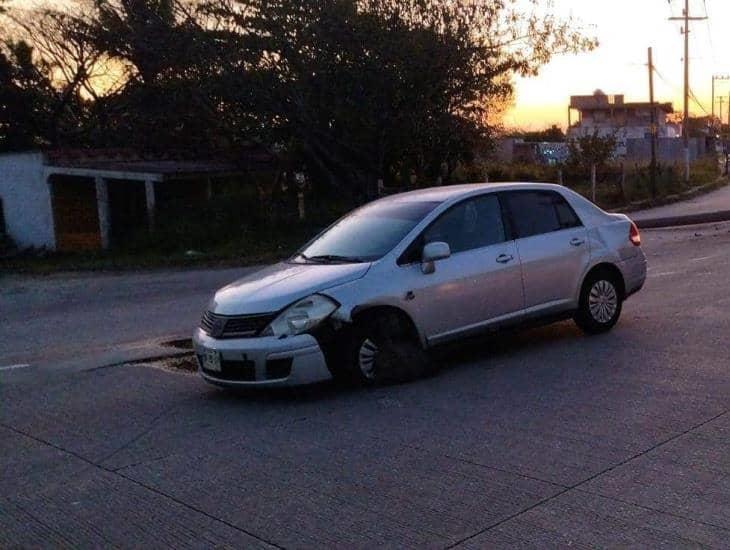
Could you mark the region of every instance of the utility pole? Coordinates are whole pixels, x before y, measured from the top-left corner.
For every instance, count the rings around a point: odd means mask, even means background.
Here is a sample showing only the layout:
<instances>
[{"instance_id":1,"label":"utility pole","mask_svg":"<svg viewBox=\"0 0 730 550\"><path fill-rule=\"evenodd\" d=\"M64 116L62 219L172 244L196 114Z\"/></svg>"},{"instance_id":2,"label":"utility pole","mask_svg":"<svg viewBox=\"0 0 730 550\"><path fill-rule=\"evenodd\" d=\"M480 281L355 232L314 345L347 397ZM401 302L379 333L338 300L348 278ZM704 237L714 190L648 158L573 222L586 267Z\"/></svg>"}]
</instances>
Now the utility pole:
<instances>
[{"instance_id":1,"label":"utility pole","mask_svg":"<svg viewBox=\"0 0 730 550\"><path fill-rule=\"evenodd\" d=\"M684 179L685 183L689 183L690 173L690 158L689 125L689 77L690 73L689 68L689 27L690 21L696 21L708 19L705 17L694 17L690 16L689 7L689 0L684 0L684 7L682 17L673 17L669 20L678 20L684 23L682 30L684 37L684 107L683 130L684 152L684 163L685 167L684 174Z\"/></svg>"},{"instance_id":2,"label":"utility pole","mask_svg":"<svg viewBox=\"0 0 730 550\"><path fill-rule=\"evenodd\" d=\"M652 195L655 199L657 193L656 184L656 170L657 160L656 156L657 142L657 130L656 111L654 95L654 77L653 52L652 47L648 47L648 54L649 87L651 118L651 154L650 177L650 186Z\"/></svg>"},{"instance_id":3,"label":"utility pole","mask_svg":"<svg viewBox=\"0 0 730 550\"><path fill-rule=\"evenodd\" d=\"M720 109L719 110L719 119L721 124L722 124L723 118L723 106L725 99L724 97L720 97L719 100Z\"/></svg>"},{"instance_id":4,"label":"utility pole","mask_svg":"<svg viewBox=\"0 0 730 550\"><path fill-rule=\"evenodd\" d=\"M716 89L715 84L716 81L726 81L730 80L730 75L724 74L726 75L713 75L712 78L712 121L714 125L715 119L715 101L716 103L715 96L716 98L715 89ZM722 125L722 119L720 116L720 122Z\"/></svg>"}]
</instances>

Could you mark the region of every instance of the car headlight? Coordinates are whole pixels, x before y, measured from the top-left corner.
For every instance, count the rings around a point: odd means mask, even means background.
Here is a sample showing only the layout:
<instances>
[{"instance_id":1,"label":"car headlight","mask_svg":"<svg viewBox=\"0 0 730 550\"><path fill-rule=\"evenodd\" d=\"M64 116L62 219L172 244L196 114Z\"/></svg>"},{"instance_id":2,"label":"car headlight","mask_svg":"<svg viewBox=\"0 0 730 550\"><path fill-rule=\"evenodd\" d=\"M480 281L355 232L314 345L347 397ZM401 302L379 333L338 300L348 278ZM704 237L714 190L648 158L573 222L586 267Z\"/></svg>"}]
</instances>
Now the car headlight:
<instances>
[{"instance_id":1,"label":"car headlight","mask_svg":"<svg viewBox=\"0 0 730 550\"><path fill-rule=\"evenodd\" d=\"M262 336L292 336L305 333L315 328L336 311L339 306L335 301L322 295L314 294L293 304L286 309L263 331Z\"/></svg>"}]
</instances>

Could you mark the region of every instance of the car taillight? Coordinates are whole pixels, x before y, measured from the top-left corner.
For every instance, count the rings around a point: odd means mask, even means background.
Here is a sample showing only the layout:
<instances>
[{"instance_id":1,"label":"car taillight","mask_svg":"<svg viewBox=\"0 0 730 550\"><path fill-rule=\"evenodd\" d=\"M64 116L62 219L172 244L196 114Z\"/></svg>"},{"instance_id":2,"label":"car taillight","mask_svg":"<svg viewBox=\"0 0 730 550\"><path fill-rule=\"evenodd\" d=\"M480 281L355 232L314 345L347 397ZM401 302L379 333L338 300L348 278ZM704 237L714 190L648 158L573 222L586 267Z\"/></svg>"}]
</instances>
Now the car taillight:
<instances>
[{"instance_id":1,"label":"car taillight","mask_svg":"<svg viewBox=\"0 0 730 550\"><path fill-rule=\"evenodd\" d=\"M630 233L629 238L632 244L636 246L641 246L641 238L639 230L635 223L631 222Z\"/></svg>"}]
</instances>

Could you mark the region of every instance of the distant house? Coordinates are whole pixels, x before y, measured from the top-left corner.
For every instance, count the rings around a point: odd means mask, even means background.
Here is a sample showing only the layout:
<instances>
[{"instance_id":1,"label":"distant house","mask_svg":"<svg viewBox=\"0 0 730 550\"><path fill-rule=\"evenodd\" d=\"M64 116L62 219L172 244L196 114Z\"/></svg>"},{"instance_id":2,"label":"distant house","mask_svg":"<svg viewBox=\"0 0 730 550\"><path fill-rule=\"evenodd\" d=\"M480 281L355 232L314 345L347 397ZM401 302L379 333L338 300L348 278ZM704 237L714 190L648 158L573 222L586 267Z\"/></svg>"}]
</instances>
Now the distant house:
<instances>
[{"instance_id":1,"label":"distant house","mask_svg":"<svg viewBox=\"0 0 730 550\"><path fill-rule=\"evenodd\" d=\"M553 165L565 162L568 158L569 152L567 144L562 142L526 142L518 139L514 144L512 162L520 162L547 165Z\"/></svg>"},{"instance_id":2,"label":"distant house","mask_svg":"<svg viewBox=\"0 0 730 550\"><path fill-rule=\"evenodd\" d=\"M204 201L210 198L218 181L225 178L248 178L252 172L271 165L273 157L265 151L253 150L234 162L228 161L175 158L147 158L126 150L56 150L54 151L0 154L0 234L8 234L20 248L32 247L63 251L100 250L123 244L138 230L153 231L155 224L156 211L177 200Z\"/></svg>"},{"instance_id":3,"label":"distant house","mask_svg":"<svg viewBox=\"0 0 730 550\"><path fill-rule=\"evenodd\" d=\"M643 139L651 136L651 123L652 105L648 102L625 102L623 95L607 95L600 91L596 91L592 96L571 96L569 111L571 117L568 138L597 134L601 136L614 134L620 142L629 139ZM672 138L679 137L681 133L680 128L667 120L668 116L674 112L672 103L655 103L653 107L658 138ZM578 121L572 121L573 111L577 111Z\"/></svg>"},{"instance_id":4,"label":"distant house","mask_svg":"<svg viewBox=\"0 0 730 550\"><path fill-rule=\"evenodd\" d=\"M497 140L494 154L494 158L502 162L510 163L514 162L530 164L553 165L560 164L566 161L569 155L569 151L568 144L564 142L529 142L519 138L513 138L509 137Z\"/></svg>"}]
</instances>

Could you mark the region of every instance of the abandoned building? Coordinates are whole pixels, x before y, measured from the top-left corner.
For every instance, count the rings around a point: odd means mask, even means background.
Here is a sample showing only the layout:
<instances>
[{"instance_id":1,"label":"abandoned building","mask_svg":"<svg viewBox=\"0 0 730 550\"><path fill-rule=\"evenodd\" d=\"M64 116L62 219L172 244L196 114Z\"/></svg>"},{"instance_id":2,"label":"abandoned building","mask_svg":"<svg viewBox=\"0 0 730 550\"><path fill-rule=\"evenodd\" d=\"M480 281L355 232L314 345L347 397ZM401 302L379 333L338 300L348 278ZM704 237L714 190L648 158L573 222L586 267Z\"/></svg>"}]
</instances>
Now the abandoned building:
<instances>
[{"instance_id":1,"label":"abandoned building","mask_svg":"<svg viewBox=\"0 0 730 550\"><path fill-rule=\"evenodd\" d=\"M9 235L20 249L32 247L60 251L104 250L121 244L139 228L154 231L157 211L176 200L203 201L211 197L218 182L224 179L238 178L245 182L247 175L272 165L272 157L266 151L252 150L236 162L203 160L155 159L146 158L124 150L55 151L0 154L0 233Z\"/></svg>"}]
</instances>

